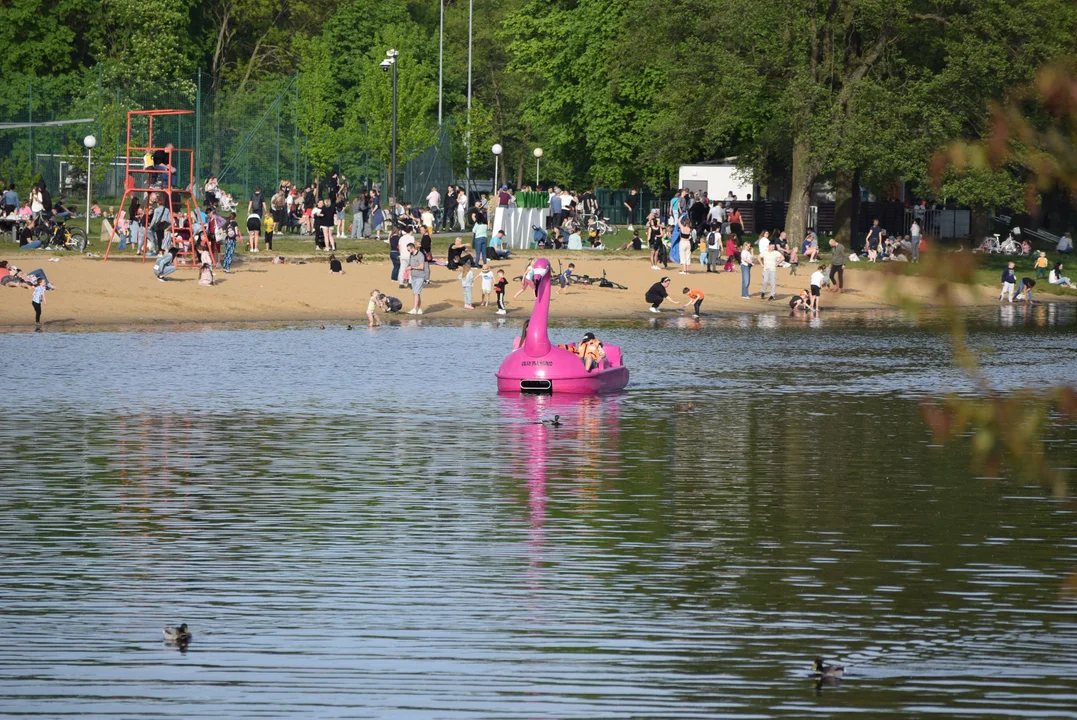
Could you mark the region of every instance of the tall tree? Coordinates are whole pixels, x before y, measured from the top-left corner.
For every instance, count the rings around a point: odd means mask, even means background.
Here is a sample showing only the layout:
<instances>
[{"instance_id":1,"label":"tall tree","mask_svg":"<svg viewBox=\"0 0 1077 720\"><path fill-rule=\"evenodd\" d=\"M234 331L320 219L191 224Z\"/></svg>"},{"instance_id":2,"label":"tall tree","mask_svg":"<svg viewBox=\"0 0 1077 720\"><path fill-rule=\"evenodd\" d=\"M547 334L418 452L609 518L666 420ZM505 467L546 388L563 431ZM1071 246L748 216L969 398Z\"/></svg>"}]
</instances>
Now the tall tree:
<instances>
[{"instance_id":1,"label":"tall tree","mask_svg":"<svg viewBox=\"0 0 1077 720\"><path fill-rule=\"evenodd\" d=\"M663 150L690 154L698 150L727 154L733 149L758 171L771 158L787 157L791 173L791 190L786 229L797 235L806 229L811 188L819 178L838 172L848 179L858 172L866 183L880 185L899 177L922 179L931 152L947 139L982 128L986 97L1001 93L1005 85L1027 76L1053 52L1072 45L1072 4L1061 0L810 0L673 0L652 21L641 26L635 38L647 38L647 47L663 48L664 58L646 55L661 67L667 79L651 138L678 138L682 146L667 141ZM647 3L637 0L633 14L642 13ZM673 121L673 108L680 108L683 122Z\"/></svg>"}]
</instances>

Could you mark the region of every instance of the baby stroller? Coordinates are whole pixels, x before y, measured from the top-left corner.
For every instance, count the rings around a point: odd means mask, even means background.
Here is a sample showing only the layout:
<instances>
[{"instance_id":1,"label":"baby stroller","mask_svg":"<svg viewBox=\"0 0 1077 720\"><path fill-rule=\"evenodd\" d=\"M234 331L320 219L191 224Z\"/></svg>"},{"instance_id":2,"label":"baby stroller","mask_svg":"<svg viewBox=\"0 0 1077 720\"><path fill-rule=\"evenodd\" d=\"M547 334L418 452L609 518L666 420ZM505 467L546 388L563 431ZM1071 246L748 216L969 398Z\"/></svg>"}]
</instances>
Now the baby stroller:
<instances>
[{"instance_id":1,"label":"baby stroller","mask_svg":"<svg viewBox=\"0 0 1077 720\"><path fill-rule=\"evenodd\" d=\"M550 241L548 233L542 228L534 224L532 228L533 236L533 241L538 249L552 249L553 245Z\"/></svg>"}]
</instances>

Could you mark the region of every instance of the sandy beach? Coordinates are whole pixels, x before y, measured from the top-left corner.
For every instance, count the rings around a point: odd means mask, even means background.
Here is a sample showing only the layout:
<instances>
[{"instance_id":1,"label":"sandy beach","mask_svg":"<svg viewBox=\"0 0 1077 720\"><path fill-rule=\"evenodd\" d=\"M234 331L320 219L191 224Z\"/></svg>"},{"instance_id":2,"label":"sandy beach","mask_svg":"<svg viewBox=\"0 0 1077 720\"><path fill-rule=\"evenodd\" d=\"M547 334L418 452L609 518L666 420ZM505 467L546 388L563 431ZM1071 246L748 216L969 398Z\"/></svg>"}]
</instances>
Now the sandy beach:
<instances>
[{"instance_id":1,"label":"sandy beach","mask_svg":"<svg viewBox=\"0 0 1077 720\"><path fill-rule=\"evenodd\" d=\"M198 286L195 268L180 268L163 284L152 275L152 262L125 257L108 260L74 255L44 253L31 257L19 252L8 258L24 270L43 268L57 289L48 293L42 324L55 327L256 322L333 322L366 323L365 310L371 289L401 298L406 310L411 307L411 291L390 280L391 265L387 259L345 265L344 275L330 275L325 255L304 258L305 264L273 265L269 253L238 258L231 276L217 270L215 287ZM599 277L604 268L609 278L628 287L626 291L578 285L552 297L552 318L639 319L651 317L643 293L664 275L671 277L670 298L681 301L684 286L704 291L703 314L788 311L788 298L808 286L811 269L802 264L796 277L785 267L778 271L779 292L774 302L759 298L761 271L753 269L751 300L740 299L740 272L708 274L696 263L690 276L680 275L672 264L669 270L653 271L645 254L635 257L575 253L523 251L511 261L492 264L493 269L504 269L509 280L508 318L522 319L530 314L534 295L528 291L512 302L511 297L521 286L511 278L521 275L529 257L549 256L555 268L574 262L578 273ZM465 311L457 271L432 265L432 279L422 293L425 319L495 319L496 304ZM823 292L821 308L866 309L893 307L890 275L881 272L858 270L854 263L845 273L846 293ZM33 325L34 317L29 289L0 288L0 326L14 328ZM931 305L929 284L914 277L895 279L907 296ZM969 305L997 303L997 291L987 287L961 288L960 301ZM662 314L680 313L681 308L665 302ZM475 302L479 301L480 282L476 277Z\"/></svg>"}]
</instances>

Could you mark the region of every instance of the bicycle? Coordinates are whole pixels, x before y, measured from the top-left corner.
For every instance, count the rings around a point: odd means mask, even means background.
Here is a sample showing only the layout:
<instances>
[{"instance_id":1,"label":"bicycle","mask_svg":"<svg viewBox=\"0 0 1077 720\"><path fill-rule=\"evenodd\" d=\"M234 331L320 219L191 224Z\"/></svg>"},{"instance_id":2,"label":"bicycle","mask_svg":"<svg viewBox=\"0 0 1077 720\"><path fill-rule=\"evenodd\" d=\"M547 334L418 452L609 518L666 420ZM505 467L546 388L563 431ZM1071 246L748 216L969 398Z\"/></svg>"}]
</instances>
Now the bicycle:
<instances>
[{"instance_id":1,"label":"bicycle","mask_svg":"<svg viewBox=\"0 0 1077 720\"><path fill-rule=\"evenodd\" d=\"M584 285L596 285L602 288L608 288L620 290L628 290L627 286L621 284L608 279L605 270L603 269L601 278L592 278L587 275L583 275L573 276L573 282Z\"/></svg>"},{"instance_id":2,"label":"bicycle","mask_svg":"<svg viewBox=\"0 0 1077 720\"><path fill-rule=\"evenodd\" d=\"M41 248L51 248L57 250L75 250L81 253L85 252L88 242L85 232L81 229L67 227L65 221L50 221L43 226L36 228L34 232L34 239L41 241Z\"/></svg>"},{"instance_id":3,"label":"bicycle","mask_svg":"<svg viewBox=\"0 0 1077 720\"><path fill-rule=\"evenodd\" d=\"M616 226L608 222L609 217L600 217L596 215L588 215L582 217L583 223L588 230L597 230L601 235L614 234L618 231Z\"/></svg>"}]
</instances>

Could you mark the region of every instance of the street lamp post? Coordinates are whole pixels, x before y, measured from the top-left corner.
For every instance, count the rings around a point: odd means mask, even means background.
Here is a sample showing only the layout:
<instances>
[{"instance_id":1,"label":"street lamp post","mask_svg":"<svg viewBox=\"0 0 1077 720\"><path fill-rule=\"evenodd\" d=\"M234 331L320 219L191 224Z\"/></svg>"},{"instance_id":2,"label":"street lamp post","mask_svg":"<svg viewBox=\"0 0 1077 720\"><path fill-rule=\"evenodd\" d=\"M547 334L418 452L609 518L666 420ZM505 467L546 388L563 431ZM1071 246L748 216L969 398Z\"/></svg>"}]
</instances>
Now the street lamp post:
<instances>
[{"instance_id":1,"label":"street lamp post","mask_svg":"<svg viewBox=\"0 0 1077 720\"><path fill-rule=\"evenodd\" d=\"M473 16L473 0L469 0L468 29L468 59L467 82L467 116L466 120L467 128L465 137L466 153L466 190L465 197L468 205L470 202L470 174L471 138L472 81L472 66L473 34L472 30Z\"/></svg>"},{"instance_id":2,"label":"street lamp post","mask_svg":"<svg viewBox=\"0 0 1077 720\"><path fill-rule=\"evenodd\" d=\"M537 191L539 185L540 179L540 162L543 155L543 148L535 148L533 152L534 156L536 159L536 180L535 187Z\"/></svg>"},{"instance_id":3,"label":"street lamp post","mask_svg":"<svg viewBox=\"0 0 1077 720\"><path fill-rule=\"evenodd\" d=\"M498 160L503 150L501 145L495 143L491 148L495 158L495 164L493 181L491 193L491 197L496 192L498 177Z\"/></svg>"},{"instance_id":4,"label":"street lamp post","mask_svg":"<svg viewBox=\"0 0 1077 720\"><path fill-rule=\"evenodd\" d=\"M443 59L444 37L444 0L440 1L440 20L439 43L439 73L438 96L438 125L440 131L443 120Z\"/></svg>"},{"instance_id":5,"label":"street lamp post","mask_svg":"<svg viewBox=\"0 0 1077 720\"><path fill-rule=\"evenodd\" d=\"M388 198L391 202L390 208L393 220L393 226L396 226L395 200L396 194L396 187L395 180L397 155L397 72L396 59L399 53L394 48L386 51L387 59L381 62L381 67L386 71L392 70L392 127L391 156Z\"/></svg>"},{"instance_id":6,"label":"street lamp post","mask_svg":"<svg viewBox=\"0 0 1077 720\"><path fill-rule=\"evenodd\" d=\"M92 150L96 145L97 141L94 135L87 135L84 139L84 145L87 149L87 172L86 179L87 189L85 213L85 228L87 239L89 238L90 226L91 191L92 187Z\"/></svg>"}]
</instances>

